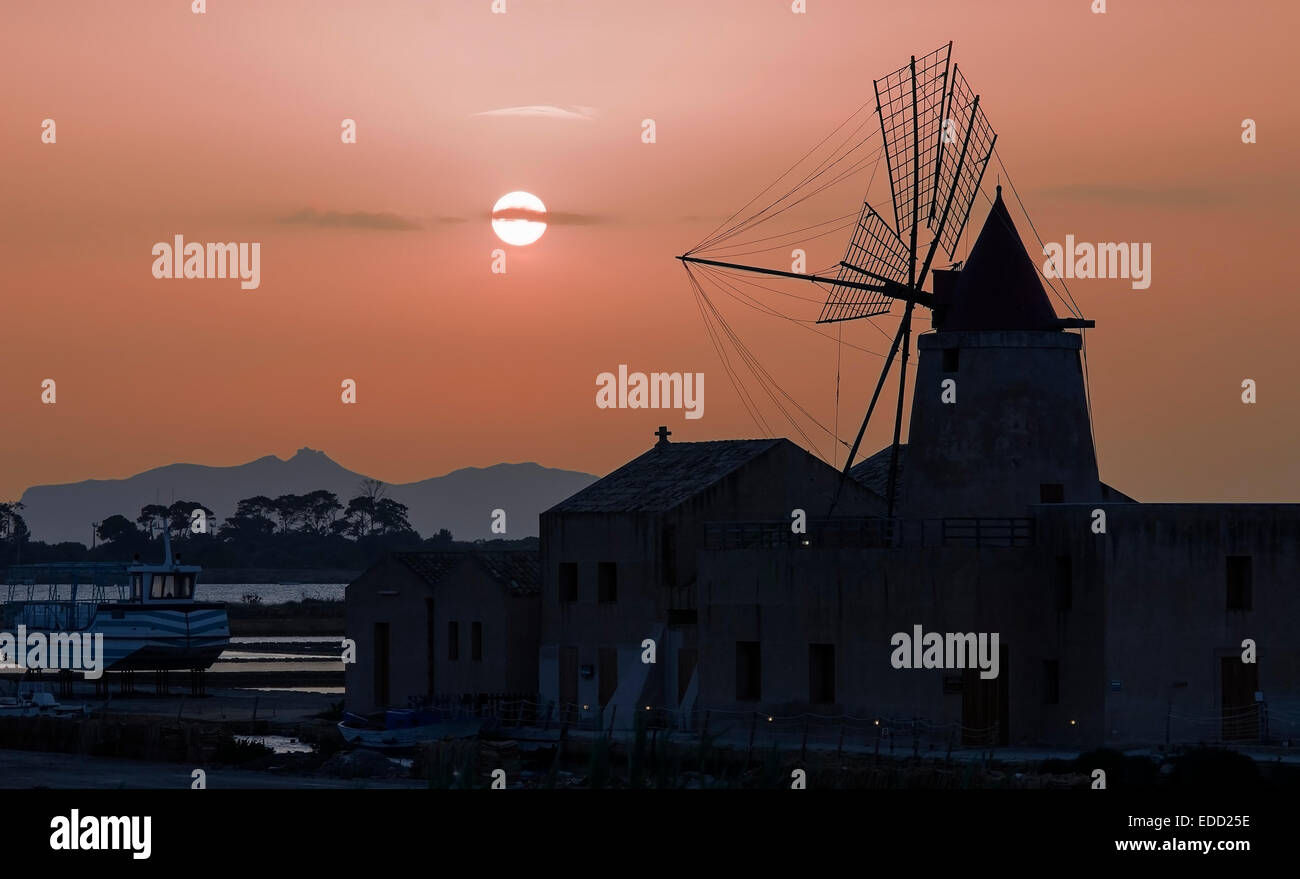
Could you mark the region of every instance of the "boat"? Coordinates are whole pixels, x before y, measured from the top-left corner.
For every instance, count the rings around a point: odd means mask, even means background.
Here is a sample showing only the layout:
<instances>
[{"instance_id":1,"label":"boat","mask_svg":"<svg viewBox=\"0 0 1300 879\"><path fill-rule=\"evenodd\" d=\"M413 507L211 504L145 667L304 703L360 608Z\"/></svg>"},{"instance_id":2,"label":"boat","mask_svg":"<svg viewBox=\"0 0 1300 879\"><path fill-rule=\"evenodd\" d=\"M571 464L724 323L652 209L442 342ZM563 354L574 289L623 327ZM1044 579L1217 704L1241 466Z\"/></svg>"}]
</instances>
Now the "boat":
<instances>
[{"instance_id":1,"label":"boat","mask_svg":"<svg viewBox=\"0 0 1300 879\"><path fill-rule=\"evenodd\" d=\"M413 748L421 744L449 738L471 738L478 735L483 723L483 718L439 709L389 709L372 714L362 715L345 712L338 728L345 741L351 745L383 751L395 751Z\"/></svg>"},{"instance_id":2,"label":"boat","mask_svg":"<svg viewBox=\"0 0 1300 879\"><path fill-rule=\"evenodd\" d=\"M8 600L0 606L0 633L24 633L29 643L34 635L94 635L100 655L80 658L80 665L58 665L74 672L141 670L206 670L231 643L226 604L199 601L196 596L200 565L182 565L173 556L169 537L164 530L164 561L160 564L105 564L35 565L10 567L6 573ZM57 597L57 584L71 584L71 598ZM34 597L39 584L48 585L47 598ZM27 597L18 597L24 587Z\"/></svg>"},{"instance_id":3,"label":"boat","mask_svg":"<svg viewBox=\"0 0 1300 879\"><path fill-rule=\"evenodd\" d=\"M89 713L89 707L85 705L66 705L59 703L51 693L43 689L38 690L29 684L20 684L17 694L13 696L0 697L0 718L25 717L82 717Z\"/></svg>"}]
</instances>

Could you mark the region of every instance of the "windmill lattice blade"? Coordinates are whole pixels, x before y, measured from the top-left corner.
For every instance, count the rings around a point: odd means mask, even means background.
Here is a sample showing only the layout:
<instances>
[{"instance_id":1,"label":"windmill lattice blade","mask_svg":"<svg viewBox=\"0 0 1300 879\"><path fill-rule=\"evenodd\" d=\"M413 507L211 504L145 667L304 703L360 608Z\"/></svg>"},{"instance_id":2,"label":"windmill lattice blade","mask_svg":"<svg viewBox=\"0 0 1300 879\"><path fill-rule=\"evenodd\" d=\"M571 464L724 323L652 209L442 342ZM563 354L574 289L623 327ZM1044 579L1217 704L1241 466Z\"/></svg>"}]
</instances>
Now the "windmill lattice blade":
<instances>
[{"instance_id":1,"label":"windmill lattice blade","mask_svg":"<svg viewBox=\"0 0 1300 879\"><path fill-rule=\"evenodd\" d=\"M898 236L904 237L911 229L914 200L920 199L916 216L930 220L935 211L934 199L940 156L944 109L951 48L950 43L915 61L915 103L911 63L875 81L879 113L888 167ZM914 125L918 146L919 176L914 167Z\"/></svg>"},{"instance_id":2,"label":"windmill lattice blade","mask_svg":"<svg viewBox=\"0 0 1300 879\"><path fill-rule=\"evenodd\" d=\"M930 227L950 257L954 256L961 235L964 229L985 170L992 156L996 135L960 70L954 66L951 91L948 101L947 119L949 123L941 157L938 186L941 199L951 199L951 208L945 212L943 204L931 218ZM963 156L962 144L966 144Z\"/></svg>"},{"instance_id":3,"label":"windmill lattice blade","mask_svg":"<svg viewBox=\"0 0 1300 879\"><path fill-rule=\"evenodd\" d=\"M907 285L910 265L910 250L881 216L868 203L864 203L861 215L836 280L863 283L886 281ZM891 298L883 292L866 291L833 283L817 322L824 323L862 318L886 313L890 310Z\"/></svg>"}]
</instances>

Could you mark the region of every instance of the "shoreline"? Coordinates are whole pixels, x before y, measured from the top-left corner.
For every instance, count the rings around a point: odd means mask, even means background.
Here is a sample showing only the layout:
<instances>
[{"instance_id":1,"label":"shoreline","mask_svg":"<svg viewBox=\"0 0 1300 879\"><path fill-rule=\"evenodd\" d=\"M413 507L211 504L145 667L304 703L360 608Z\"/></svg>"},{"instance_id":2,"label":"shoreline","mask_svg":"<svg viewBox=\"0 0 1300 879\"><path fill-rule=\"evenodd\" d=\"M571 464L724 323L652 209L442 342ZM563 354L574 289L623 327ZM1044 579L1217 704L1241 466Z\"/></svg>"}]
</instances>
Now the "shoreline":
<instances>
[{"instance_id":1,"label":"shoreline","mask_svg":"<svg viewBox=\"0 0 1300 879\"><path fill-rule=\"evenodd\" d=\"M357 570L338 568L307 569L301 568L206 568L199 574L199 584L222 585L242 584L259 585L283 585L346 584L357 578L362 572Z\"/></svg>"}]
</instances>

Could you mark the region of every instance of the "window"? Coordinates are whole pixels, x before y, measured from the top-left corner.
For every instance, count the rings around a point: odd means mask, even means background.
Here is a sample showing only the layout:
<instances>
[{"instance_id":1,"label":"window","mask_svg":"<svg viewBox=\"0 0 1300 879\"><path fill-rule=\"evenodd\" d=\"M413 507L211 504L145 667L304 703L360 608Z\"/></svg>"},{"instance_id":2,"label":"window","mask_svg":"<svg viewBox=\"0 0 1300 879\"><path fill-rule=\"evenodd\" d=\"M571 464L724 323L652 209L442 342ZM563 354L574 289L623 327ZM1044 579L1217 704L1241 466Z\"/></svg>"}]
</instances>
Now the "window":
<instances>
[{"instance_id":1,"label":"window","mask_svg":"<svg viewBox=\"0 0 1300 879\"><path fill-rule=\"evenodd\" d=\"M1059 660L1045 660L1043 664L1044 672L1044 704L1059 704L1060 698Z\"/></svg>"},{"instance_id":2,"label":"window","mask_svg":"<svg viewBox=\"0 0 1300 879\"><path fill-rule=\"evenodd\" d=\"M835 650L833 644L809 644L809 701L813 703L831 704L835 703Z\"/></svg>"},{"instance_id":3,"label":"window","mask_svg":"<svg viewBox=\"0 0 1300 879\"><path fill-rule=\"evenodd\" d=\"M177 574L177 588L176 597L188 599L193 597L194 574Z\"/></svg>"},{"instance_id":4,"label":"window","mask_svg":"<svg viewBox=\"0 0 1300 879\"><path fill-rule=\"evenodd\" d=\"M1056 571L1055 590L1056 612L1061 613L1071 610L1072 604L1072 568L1070 556L1056 556Z\"/></svg>"},{"instance_id":5,"label":"window","mask_svg":"<svg viewBox=\"0 0 1300 879\"><path fill-rule=\"evenodd\" d=\"M578 598L578 588L577 563L560 563L558 581L560 602L576 602Z\"/></svg>"},{"instance_id":6,"label":"window","mask_svg":"<svg viewBox=\"0 0 1300 879\"><path fill-rule=\"evenodd\" d=\"M950 373L954 373L958 372L959 352L959 348L943 348L943 372Z\"/></svg>"},{"instance_id":7,"label":"window","mask_svg":"<svg viewBox=\"0 0 1300 879\"><path fill-rule=\"evenodd\" d=\"M1040 484L1040 502L1044 504L1060 503L1064 503L1064 488L1063 484L1055 483L1047 483L1045 484Z\"/></svg>"},{"instance_id":8,"label":"window","mask_svg":"<svg viewBox=\"0 0 1300 879\"><path fill-rule=\"evenodd\" d=\"M673 588L677 586L676 539L676 530L675 525L665 523L661 536L661 563L663 574L663 582L666 587Z\"/></svg>"},{"instance_id":9,"label":"window","mask_svg":"<svg viewBox=\"0 0 1300 879\"><path fill-rule=\"evenodd\" d=\"M1247 611L1253 609L1252 580L1252 556L1228 556L1226 560L1227 592L1227 610Z\"/></svg>"},{"instance_id":10,"label":"window","mask_svg":"<svg viewBox=\"0 0 1300 879\"><path fill-rule=\"evenodd\" d=\"M474 661L482 661L482 626L481 622L473 622L471 628L471 659Z\"/></svg>"},{"instance_id":11,"label":"window","mask_svg":"<svg viewBox=\"0 0 1300 879\"><path fill-rule=\"evenodd\" d=\"M458 660L459 652L459 627L457 621L452 621L448 623L448 660L453 661Z\"/></svg>"},{"instance_id":12,"label":"window","mask_svg":"<svg viewBox=\"0 0 1300 879\"><path fill-rule=\"evenodd\" d=\"M152 574L151 591L150 595L152 599L168 599L176 597L176 577L171 574L156 574Z\"/></svg>"},{"instance_id":13,"label":"window","mask_svg":"<svg viewBox=\"0 0 1300 879\"><path fill-rule=\"evenodd\" d=\"M737 701L759 701L761 697L761 658L760 641L743 641L736 644L736 678L737 682L736 695Z\"/></svg>"},{"instance_id":14,"label":"window","mask_svg":"<svg viewBox=\"0 0 1300 879\"><path fill-rule=\"evenodd\" d=\"M603 603L614 603L617 599L617 564L612 562L600 562L598 566L598 602Z\"/></svg>"},{"instance_id":15,"label":"window","mask_svg":"<svg viewBox=\"0 0 1300 879\"><path fill-rule=\"evenodd\" d=\"M136 601L140 601L142 597L142 575L137 573L137 574L132 575L132 600Z\"/></svg>"}]
</instances>

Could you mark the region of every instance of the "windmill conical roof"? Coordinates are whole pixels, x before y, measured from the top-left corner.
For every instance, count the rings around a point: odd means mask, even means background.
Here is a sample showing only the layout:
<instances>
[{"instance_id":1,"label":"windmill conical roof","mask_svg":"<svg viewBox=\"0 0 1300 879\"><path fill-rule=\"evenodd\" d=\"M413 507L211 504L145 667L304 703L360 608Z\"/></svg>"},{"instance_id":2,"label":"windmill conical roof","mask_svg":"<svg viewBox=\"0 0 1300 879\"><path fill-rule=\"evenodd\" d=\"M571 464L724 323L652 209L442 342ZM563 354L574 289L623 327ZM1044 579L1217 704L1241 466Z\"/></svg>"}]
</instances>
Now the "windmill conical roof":
<instances>
[{"instance_id":1,"label":"windmill conical roof","mask_svg":"<svg viewBox=\"0 0 1300 879\"><path fill-rule=\"evenodd\" d=\"M996 198L966 262L959 273L952 294L952 301L942 328L946 331L979 330L1057 330L1056 316L1038 274L1002 199L999 185Z\"/></svg>"}]
</instances>

